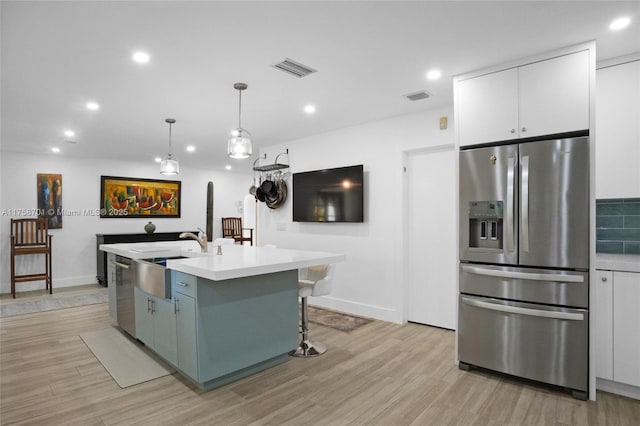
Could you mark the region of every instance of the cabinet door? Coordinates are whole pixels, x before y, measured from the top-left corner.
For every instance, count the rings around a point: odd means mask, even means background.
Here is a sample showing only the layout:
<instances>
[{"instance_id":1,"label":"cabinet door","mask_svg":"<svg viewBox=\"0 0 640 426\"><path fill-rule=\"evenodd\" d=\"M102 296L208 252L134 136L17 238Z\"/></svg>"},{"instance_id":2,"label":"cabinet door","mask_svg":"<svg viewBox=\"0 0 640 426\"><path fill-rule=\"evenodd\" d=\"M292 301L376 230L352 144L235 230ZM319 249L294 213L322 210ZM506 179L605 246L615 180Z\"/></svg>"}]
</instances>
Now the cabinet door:
<instances>
[{"instance_id":1,"label":"cabinet door","mask_svg":"<svg viewBox=\"0 0 640 426\"><path fill-rule=\"evenodd\" d=\"M177 314L176 312L177 334L177 365L180 370L198 382L197 353L196 315L196 308L195 299L185 295L177 294L175 299Z\"/></svg>"},{"instance_id":2,"label":"cabinet door","mask_svg":"<svg viewBox=\"0 0 640 426\"><path fill-rule=\"evenodd\" d=\"M116 281L116 275L115 258L115 254L109 253L107 256L107 277L106 275L108 290L109 310L109 314L112 320L114 320L117 324L117 308Z\"/></svg>"},{"instance_id":3,"label":"cabinet door","mask_svg":"<svg viewBox=\"0 0 640 426\"><path fill-rule=\"evenodd\" d=\"M175 365L177 364L176 315L174 311L174 305L173 301L152 297L153 309L153 339L155 351L164 359Z\"/></svg>"},{"instance_id":4,"label":"cabinet door","mask_svg":"<svg viewBox=\"0 0 640 426\"><path fill-rule=\"evenodd\" d=\"M595 353L596 359L596 376L602 378L609 380L613 380L613 273L610 271L605 271L597 270L593 284L596 289L595 313L594 322L595 320L596 343Z\"/></svg>"},{"instance_id":5,"label":"cabinet door","mask_svg":"<svg viewBox=\"0 0 640 426\"><path fill-rule=\"evenodd\" d=\"M636 61L597 70L596 115L596 198L629 198L638 197L640 193L640 142L640 124L640 61Z\"/></svg>"},{"instance_id":6,"label":"cabinet door","mask_svg":"<svg viewBox=\"0 0 640 426\"><path fill-rule=\"evenodd\" d=\"M136 338L144 343L144 344L153 348L153 317L151 311L151 300L146 293L137 288L134 288L135 323L136 331Z\"/></svg>"},{"instance_id":7,"label":"cabinet door","mask_svg":"<svg viewBox=\"0 0 640 426\"><path fill-rule=\"evenodd\" d=\"M484 75L459 82L457 98L458 106L459 134L460 146L469 145L517 138L518 118L518 79L517 68Z\"/></svg>"},{"instance_id":8,"label":"cabinet door","mask_svg":"<svg viewBox=\"0 0 640 426\"><path fill-rule=\"evenodd\" d=\"M640 387L640 273L619 272L615 271L613 275L614 279L614 286L613 299L614 313L613 317L614 325L613 341L614 347L614 360L613 381L620 382Z\"/></svg>"},{"instance_id":9,"label":"cabinet door","mask_svg":"<svg viewBox=\"0 0 640 426\"><path fill-rule=\"evenodd\" d=\"M589 129L589 51L582 51L571 54L523 66L518 69L519 91L519 134L520 138L580 130Z\"/></svg>"}]
</instances>

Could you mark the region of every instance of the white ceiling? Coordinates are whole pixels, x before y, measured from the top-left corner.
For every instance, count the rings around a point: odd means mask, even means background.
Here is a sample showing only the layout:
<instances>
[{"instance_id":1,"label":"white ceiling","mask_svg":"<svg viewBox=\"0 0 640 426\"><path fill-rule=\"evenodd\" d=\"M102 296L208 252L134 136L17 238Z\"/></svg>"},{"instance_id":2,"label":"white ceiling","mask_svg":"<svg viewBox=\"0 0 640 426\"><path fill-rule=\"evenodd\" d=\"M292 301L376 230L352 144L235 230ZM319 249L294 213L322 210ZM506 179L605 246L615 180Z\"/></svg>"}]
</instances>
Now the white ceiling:
<instances>
[{"instance_id":1,"label":"white ceiling","mask_svg":"<svg viewBox=\"0 0 640 426\"><path fill-rule=\"evenodd\" d=\"M241 171L248 171L260 146L266 146L374 120L452 104L452 76L588 40L597 40L598 61L640 51L640 2L597 1L489 2L435 1L241 2L130 1L126 2L35 2L1 1L2 72L1 149L45 154L58 145L65 156L118 158L149 162L168 151L168 126L163 119L170 117L178 120L173 128L173 150L183 168L194 167L219 170L228 164ZM242 124L254 135L254 158L234 161L225 157L228 132L237 125L238 93L232 85L244 81L249 87L243 94ZM270 67L287 56L319 71L301 80ZM615 33L608 30L609 21L623 15L632 17L631 27ZM152 56L149 64L143 66L130 61L133 50L145 50ZM427 89L433 97L412 103L401 95ZM428 81L424 73L434 67L444 74L438 82ZM99 111L90 112L83 106L91 99L102 105ZM308 103L316 104L317 112L310 117L301 110ZM74 129L77 135L69 139L62 134L65 129ZM196 153L184 152L187 144L196 145Z\"/></svg>"}]
</instances>

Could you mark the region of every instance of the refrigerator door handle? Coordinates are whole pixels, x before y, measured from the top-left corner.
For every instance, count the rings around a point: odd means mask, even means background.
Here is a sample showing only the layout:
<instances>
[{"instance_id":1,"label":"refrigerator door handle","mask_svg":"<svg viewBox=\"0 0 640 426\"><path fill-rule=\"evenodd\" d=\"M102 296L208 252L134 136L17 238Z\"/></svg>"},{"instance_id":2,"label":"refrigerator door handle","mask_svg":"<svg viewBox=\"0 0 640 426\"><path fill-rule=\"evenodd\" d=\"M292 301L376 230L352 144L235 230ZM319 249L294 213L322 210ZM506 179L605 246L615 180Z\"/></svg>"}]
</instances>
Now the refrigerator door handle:
<instances>
[{"instance_id":1,"label":"refrigerator door handle","mask_svg":"<svg viewBox=\"0 0 640 426\"><path fill-rule=\"evenodd\" d=\"M508 157L507 182L507 200L506 223L506 252L514 252L514 196L515 162L515 157Z\"/></svg>"},{"instance_id":2,"label":"refrigerator door handle","mask_svg":"<svg viewBox=\"0 0 640 426\"><path fill-rule=\"evenodd\" d=\"M540 281L547 281L570 282L580 283L584 282L584 276L580 275L553 274L537 273L489 269L468 265L464 265L461 267L461 271L475 274L503 278L507 278L522 279Z\"/></svg>"},{"instance_id":3,"label":"refrigerator door handle","mask_svg":"<svg viewBox=\"0 0 640 426\"><path fill-rule=\"evenodd\" d=\"M496 311L515 314L546 318L562 320L584 321L584 313L565 312L557 311L551 311L535 309L492 303L474 299L470 299L463 297L462 302L470 306Z\"/></svg>"},{"instance_id":4,"label":"refrigerator door handle","mask_svg":"<svg viewBox=\"0 0 640 426\"><path fill-rule=\"evenodd\" d=\"M521 173L522 185L521 208L521 216L522 220L521 225L521 231L522 244L521 249L524 253L529 251L529 156L527 155L522 156Z\"/></svg>"}]
</instances>

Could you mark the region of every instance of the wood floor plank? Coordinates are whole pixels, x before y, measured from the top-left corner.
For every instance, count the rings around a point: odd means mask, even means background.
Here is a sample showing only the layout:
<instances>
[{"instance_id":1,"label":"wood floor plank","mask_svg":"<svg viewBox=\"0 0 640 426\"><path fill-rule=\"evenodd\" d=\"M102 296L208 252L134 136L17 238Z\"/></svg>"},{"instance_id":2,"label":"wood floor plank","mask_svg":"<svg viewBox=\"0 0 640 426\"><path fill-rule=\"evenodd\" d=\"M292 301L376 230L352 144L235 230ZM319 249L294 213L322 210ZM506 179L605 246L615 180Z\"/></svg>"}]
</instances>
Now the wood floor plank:
<instances>
[{"instance_id":1,"label":"wood floor plank","mask_svg":"<svg viewBox=\"0 0 640 426\"><path fill-rule=\"evenodd\" d=\"M297 425L527 425L639 425L640 421L640 401L598 391L598 402L579 401L555 390L478 371L461 371L454 364L454 332L415 324L401 325L375 321L348 333L311 323L311 337L326 344L330 349L322 356L310 359L291 358L288 362L209 392L202 392L186 379L176 374L123 389L119 388L79 337L80 333L106 328L111 325L107 303L3 318L0 322L0 424L67 425Z\"/></svg>"}]
</instances>

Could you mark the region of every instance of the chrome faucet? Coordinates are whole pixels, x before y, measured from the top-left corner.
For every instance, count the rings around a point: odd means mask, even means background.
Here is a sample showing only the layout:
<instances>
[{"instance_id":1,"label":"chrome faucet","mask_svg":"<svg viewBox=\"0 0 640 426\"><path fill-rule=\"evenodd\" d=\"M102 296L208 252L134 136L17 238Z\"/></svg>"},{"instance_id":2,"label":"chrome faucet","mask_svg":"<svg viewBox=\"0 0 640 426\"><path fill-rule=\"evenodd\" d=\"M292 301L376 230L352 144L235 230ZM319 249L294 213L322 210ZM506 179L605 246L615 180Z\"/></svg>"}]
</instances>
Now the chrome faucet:
<instances>
[{"instance_id":1,"label":"chrome faucet","mask_svg":"<svg viewBox=\"0 0 640 426\"><path fill-rule=\"evenodd\" d=\"M196 228L199 230L197 237L195 234L188 232L184 232L179 235L179 238L188 238L193 239L197 241L201 247L201 253L206 253L207 251L207 240L205 232L200 228Z\"/></svg>"}]
</instances>

